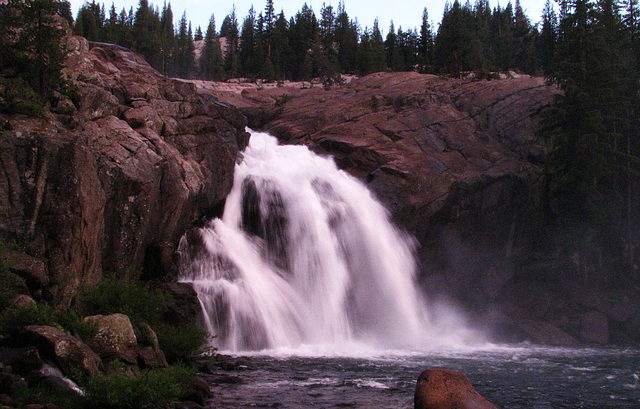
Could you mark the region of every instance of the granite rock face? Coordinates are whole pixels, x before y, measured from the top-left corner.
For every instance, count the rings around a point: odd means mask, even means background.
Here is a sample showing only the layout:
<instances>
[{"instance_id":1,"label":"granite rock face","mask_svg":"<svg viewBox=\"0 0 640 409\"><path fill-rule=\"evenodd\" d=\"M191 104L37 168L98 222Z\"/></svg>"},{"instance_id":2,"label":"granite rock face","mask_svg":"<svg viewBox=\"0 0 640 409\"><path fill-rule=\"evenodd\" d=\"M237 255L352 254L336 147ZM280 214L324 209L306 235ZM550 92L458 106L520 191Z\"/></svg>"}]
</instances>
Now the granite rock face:
<instances>
[{"instance_id":1,"label":"granite rock face","mask_svg":"<svg viewBox=\"0 0 640 409\"><path fill-rule=\"evenodd\" d=\"M40 286L46 283L42 297L57 305L67 306L81 282L95 283L105 272L122 278L134 269L144 269L145 276L157 278L174 274L172 257L179 238L186 229L203 218L219 214L232 183L234 166L239 152L248 142L244 116L236 109L199 94L193 85L164 77L150 67L142 57L116 46L89 47L84 37L67 37L68 56L65 70L77 92L73 99L61 96L51 108L52 113L40 118L2 117L4 125L0 145L0 234L5 240L17 242L23 253L22 260L30 260L32 277L37 271Z\"/></svg>"},{"instance_id":2,"label":"granite rock face","mask_svg":"<svg viewBox=\"0 0 640 409\"><path fill-rule=\"evenodd\" d=\"M628 343L637 340L637 327L630 315L621 313L625 304L637 312L638 294L607 293L606 284L597 282L602 252L589 231L557 232L544 212L545 188L542 180L548 142L537 135L544 108L553 102L560 91L540 78L516 75L496 80L450 79L408 72L404 73L375 73L332 88L294 84L256 86L195 82L200 90L240 107L247 116L251 127L268 131L285 143L306 145L316 152L333 156L338 166L363 181L389 209L395 221L418 239L419 281L431 299L437 298L463 306L478 325L491 329L499 339L568 345L578 342L602 344L607 342ZM615 307L610 300L629 300Z\"/></svg>"}]
</instances>

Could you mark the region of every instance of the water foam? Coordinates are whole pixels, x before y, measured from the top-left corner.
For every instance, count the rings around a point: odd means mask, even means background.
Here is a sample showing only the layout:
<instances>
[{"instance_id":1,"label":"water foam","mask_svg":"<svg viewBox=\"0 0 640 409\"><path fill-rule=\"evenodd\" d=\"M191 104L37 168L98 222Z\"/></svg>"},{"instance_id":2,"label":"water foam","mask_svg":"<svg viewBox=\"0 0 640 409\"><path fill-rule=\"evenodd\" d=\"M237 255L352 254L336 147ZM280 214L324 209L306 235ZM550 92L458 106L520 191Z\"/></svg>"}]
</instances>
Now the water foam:
<instances>
[{"instance_id":1,"label":"water foam","mask_svg":"<svg viewBox=\"0 0 640 409\"><path fill-rule=\"evenodd\" d=\"M236 166L233 187L227 199L222 219L215 219L199 231L199 237L184 237L180 245L182 281L191 283L198 293L209 331L215 336L215 346L227 351L304 349L310 345L330 345L334 348L366 345L373 349L398 348L421 348L427 345L459 343L463 331L456 316L447 316L445 325L437 326L415 284L414 240L391 223L387 212L362 183L339 169L331 159L318 156L302 146L279 146L275 138L266 134L253 132L242 162Z\"/></svg>"}]
</instances>

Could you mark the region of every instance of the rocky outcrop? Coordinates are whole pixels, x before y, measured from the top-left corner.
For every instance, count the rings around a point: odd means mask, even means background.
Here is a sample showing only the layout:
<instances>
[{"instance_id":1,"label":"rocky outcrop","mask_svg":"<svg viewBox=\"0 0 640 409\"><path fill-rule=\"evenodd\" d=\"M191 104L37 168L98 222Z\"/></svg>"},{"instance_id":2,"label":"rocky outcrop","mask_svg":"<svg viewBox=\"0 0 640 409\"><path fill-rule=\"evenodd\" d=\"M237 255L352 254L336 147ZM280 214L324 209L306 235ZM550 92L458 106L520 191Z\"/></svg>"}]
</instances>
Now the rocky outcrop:
<instances>
[{"instance_id":1,"label":"rocky outcrop","mask_svg":"<svg viewBox=\"0 0 640 409\"><path fill-rule=\"evenodd\" d=\"M416 387L414 402L414 409L497 409L494 405L487 400L475 390L466 375L460 372L443 369L424 370L419 377Z\"/></svg>"},{"instance_id":2,"label":"rocky outcrop","mask_svg":"<svg viewBox=\"0 0 640 409\"><path fill-rule=\"evenodd\" d=\"M227 88L198 83L201 90L238 105L248 117L251 127L269 131L285 143L306 145L319 153L332 155L339 166L362 180L390 210L395 221L417 238L420 280L430 297L454 301L465 307L474 320L503 340L539 342L568 345L575 343L637 342L637 320L620 313L611 301L627 298L629 306L638 313L639 296L630 292L610 292L598 271L602 263L602 251L589 229L574 227L562 231L550 225L543 207L545 191L541 182L548 143L536 135L543 108L554 101L559 90L542 79L524 76L496 80L450 79L414 73L375 73L340 86L304 88L288 86Z\"/></svg>"},{"instance_id":3,"label":"rocky outcrop","mask_svg":"<svg viewBox=\"0 0 640 409\"><path fill-rule=\"evenodd\" d=\"M134 270L143 270L148 279L172 274L172 257L179 238L187 228L205 217L219 214L232 183L233 168L239 152L247 143L244 118L240 112L196 91L194 85L165 78L151 68L141 57L119 47L102 46L89 49L86 39L70 36L67 40L68 56L65 70L76 92L73 99L60 95L51 108L52 113L39 118L1 116L3 125L0 142L0 236L6 240L18 242L21 262L14 271L28 278L31 294L36 294L39 286L46 287L41 297L58 305L68 305L81 282L94 283L106 272L122 277Z\"/></svg>"}]
</instances>

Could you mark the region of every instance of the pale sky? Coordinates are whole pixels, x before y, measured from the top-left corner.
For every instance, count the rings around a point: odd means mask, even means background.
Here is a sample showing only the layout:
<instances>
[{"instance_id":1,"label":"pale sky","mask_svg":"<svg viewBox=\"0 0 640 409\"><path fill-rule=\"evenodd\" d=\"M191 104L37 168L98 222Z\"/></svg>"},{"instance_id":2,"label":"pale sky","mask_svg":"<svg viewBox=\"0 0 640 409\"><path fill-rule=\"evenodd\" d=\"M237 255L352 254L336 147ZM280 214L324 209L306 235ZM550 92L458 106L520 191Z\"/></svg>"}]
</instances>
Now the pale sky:
<instances>
[{"instance_id":1,"label":"pale sky","mask_svg":"<svg viewBox=\"0 0 640 409\"><path fill-rule=\"evenodd\" d=\"M399 0L345 0L345 8L351 20L357 18L361 27L371 27L376 16L384 36L387 32L392 19L396 30L401 26L405 30L420 27L423 8L427 9L435 31L442 17L445 0L424 0L420 1L412 0L407 1ZM191 22L194 30L199 25L205 32L211 14L215 15L216 27L219 31L223 18L230 12L234 3L240 27L252 4L257 14L265 9L266 0L237 0L233 1L207 0L170 0L171 5L176 26L184 11ZM546 0L521 0L522 7L533 24L538 23ZM305 0L274 0L274 5L277 13L283 10L288 20L302 8ZM139 0L96 0L97 3L105 5L108 14L112 1L119 13L123 7L128 11L132 5L135 12ZM318 17L323 4L331 5L337 10L338 0L307 0L306 2L314 11ZM70 0L73 14L76 18L78 10L85 0ZM492 9L499 4L503 7L507 6L509 0L488 0ZM165 0L148 0L150 4L162 9ZM458 0L463 4L467 0ZM471 0L472 5L476 1ZM515 5L515 0L511 3Z\"/></svg>"}]
</instances>

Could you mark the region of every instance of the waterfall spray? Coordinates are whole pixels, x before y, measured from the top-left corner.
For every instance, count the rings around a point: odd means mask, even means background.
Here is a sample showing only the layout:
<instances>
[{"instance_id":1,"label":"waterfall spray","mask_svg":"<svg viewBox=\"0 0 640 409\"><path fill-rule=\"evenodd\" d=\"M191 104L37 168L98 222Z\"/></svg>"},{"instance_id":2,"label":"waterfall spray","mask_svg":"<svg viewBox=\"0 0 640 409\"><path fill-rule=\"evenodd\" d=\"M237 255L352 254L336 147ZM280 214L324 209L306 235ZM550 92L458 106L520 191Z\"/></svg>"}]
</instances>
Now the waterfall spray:
<instances>
[{"instance_id":1,"label":"waterfall spray","mask_svg":"<svg viewBox=\"0 0 640 409\"><path fill-rule=\"evenodd\" d=\"M180 244L182 282L190 282L198 292L207 326L218 348L234 351L346 342L354 340L374 343L386 347L408 347L422 344L431 330L424 299L415 286L414 240L390 223L388 212L358 180L338 169L331 159L318 156L303 146L280 146L274 137L254 131L241 164L236 165L233 188L227 199L222 219L215 219L195 234L184 237Z\"/></svg>"}]
</instances>

